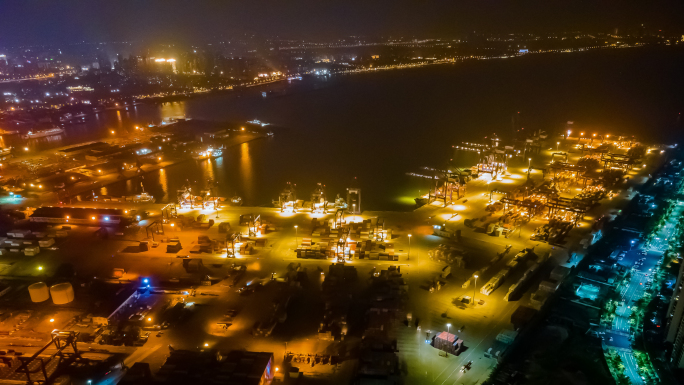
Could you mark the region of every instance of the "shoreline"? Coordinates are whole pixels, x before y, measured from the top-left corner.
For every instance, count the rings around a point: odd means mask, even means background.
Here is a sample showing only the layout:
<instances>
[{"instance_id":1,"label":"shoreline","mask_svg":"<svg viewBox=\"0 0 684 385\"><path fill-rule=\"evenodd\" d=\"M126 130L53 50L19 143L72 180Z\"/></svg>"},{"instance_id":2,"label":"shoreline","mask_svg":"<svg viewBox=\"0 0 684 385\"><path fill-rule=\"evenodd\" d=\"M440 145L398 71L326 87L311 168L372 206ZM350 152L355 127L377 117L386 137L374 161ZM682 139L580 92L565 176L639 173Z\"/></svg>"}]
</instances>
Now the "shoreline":
<instances>
[{"instance_id":1,"label":"shoreline","mask_svg":"<svg viewBox=\"0 0 684 385\"><path fill-rule=\"evenodd\" d=\"M159 163L146 167L143 165L140 172L134 171L132 175L126 175L122 178L120 174L111 174L101 177L103 181L96 181L90 185L82 186L75 191L69 194L68 199L72 200L78 196L86 193L90 190L109 186L115 183L122 181L130 180L140 176L166 168L181 164L196 159L189 158L187 159L177 159L172 161ZM225 147L227 149L231 148L260 139L264 139L266 137L260 135L256 135L250 138L245 138L234 143L230 144ZM111 179L111 177L115 177L115 179L106 181L106 179ZM222 155L216 158L224 157ZM56 194L52 192L48 194Z\"/></svg>"},{"instance_id":2,"label":"shoreline","mask_svg":"<svg viewBox=\"0 0 684 385\"><path fill-rule=\"evenodd\" d=\"M608 49L643 48L644 46L636 46L604 47L576 49L568 52L566 51L559 52L555 50L536 52L531 52L522 55L500 56L495 56L483 58L479 58L473 57L436 59L431 62L427 62L403 64L356 69L342 70L336 72L332 72L328 75L344 75L365 74L383 71L404 70L415 69L425 67L452 64L473 60L512 59L524 57L528 55L569 53L583 53ZM323 75L317 75L312 72L307 72L302 74L298 73L289 75L283 78L266 81L255 84L249 83L234 85L227 89L213 89L209 91L199 92L188 95L173 95L154 97L150 97L130 96L135 100L145 104L148 100L152 104L164 103L168 101L187 100L205 96L209 96L223 94L228 94L233 91L255 87L265 86L277 84L288 80L288 77L295 76L325 76Z\"/></svg>"}]
</instances>

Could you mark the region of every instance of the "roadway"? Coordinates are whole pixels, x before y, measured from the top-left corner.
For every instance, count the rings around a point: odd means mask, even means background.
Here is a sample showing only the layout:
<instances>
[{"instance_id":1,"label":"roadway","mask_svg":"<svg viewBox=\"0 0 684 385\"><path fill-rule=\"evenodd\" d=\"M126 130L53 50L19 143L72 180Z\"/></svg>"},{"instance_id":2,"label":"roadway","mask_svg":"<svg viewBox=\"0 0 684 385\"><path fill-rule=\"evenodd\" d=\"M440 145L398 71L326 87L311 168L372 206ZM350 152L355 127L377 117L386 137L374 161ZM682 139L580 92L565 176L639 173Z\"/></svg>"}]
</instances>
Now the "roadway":
<instances>
[{"instance_id":1,"label":"roadway","mask_svg":"<svg viewBox=\"0 0 684 385\"><path fill-rule=\"evenodd\" d=\"M636 302L643 297L657 269L667 245L664 241L670 236L677 218L682 214L683 209L681 205L677 205L668 222L659 233L652 246L647 250L639 249L637 244L632 246L631 250L627 250L624 258L618 262L621 266L631 269L632 276L629 282L621 291L621 302L616 311L616 316L613 322L612 331L607 331L604 343L608 346L617 350L625 366L625 373L633 384L643 384L644 382L633 354L631 339L626 337L632 335L629 319L632 309Z\"/></svg>"}]
</instances>

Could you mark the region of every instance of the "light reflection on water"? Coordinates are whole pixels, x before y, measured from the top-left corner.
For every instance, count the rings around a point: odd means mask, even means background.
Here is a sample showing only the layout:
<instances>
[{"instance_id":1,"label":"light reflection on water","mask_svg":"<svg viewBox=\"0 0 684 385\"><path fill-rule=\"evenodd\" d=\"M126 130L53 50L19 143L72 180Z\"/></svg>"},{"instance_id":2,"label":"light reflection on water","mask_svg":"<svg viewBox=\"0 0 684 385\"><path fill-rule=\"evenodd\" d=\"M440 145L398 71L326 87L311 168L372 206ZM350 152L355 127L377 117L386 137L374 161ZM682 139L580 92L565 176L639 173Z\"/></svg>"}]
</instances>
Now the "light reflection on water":
<instances>
[{"instance_id":1,"label":"light reflection on water","mask_svg":"<svg viewBox=\"0 0 684 385\"><path fill-rule=\"evenodd\" d=\"M165 118L179 116L186 116L186 102L166 102L159 105L161 119Z\"/></svg>"},{"instance_id":2,"label":"light reflection on water","mask_svg":"<svg viewBox=\"0 0 684 385\"><path fill-rule=\"evenodd\" d=\"M69 128L61 145L72 144L74 140L98 140L109 137L106 130L119 124L129 131L133 124L157 123L166 117L185 115L190 118L217 121L245 122L254 118L274 124L275 136L271 139L247 143L225 150L222 158L204 162L189 161L146 175L144 187L159 200L175 201L176 192L187 180L193 189L205 189L207 178L218 182L217 193L225 197L240 195L246 206L268 204L289 180L297 184L297 194L306 200L318 181L326 185L328 196L343 195L351 183L363 189L363 209L404 210L412 208L415 195L426 193L432 184L428 178L406 176L407 171L429 175L421 166L442 169L450 158L452 167L468 167L476 161L477 153L457 153L449 146L481 139L492 132L510 136L511 111L528 111L526 128L546 130L553 135L553 128L568 120L568 111L575 111L572 118L584 124L611 124L630 134L636 133L672 112L648 91L655 88L654 81L622 76L620 70L603 71L629 63L629 68L636 68L635 61L667 70L680 80L684 55L674 56L653 52L648 55L628 50L606 55L596 53L594 69L582 67L588 82L547 81L560 71L570 71L587 64L586 57L578 55L559 60L554 56L536 56L517 61L518 65L495 61L464 66L458 72L449 67L433 67L425 70L386 72L382 74L331 78L324 86L313 78L297 83L306 92L286 92L283 96L262 98L260 89L212 95L178 102L139 105L120 117L111 110L102 113L85 128ZM141 192L138 177L138 183L119 182L108 188L111 195L129 195ZM625 88L635 105L648 104L651 113L627 111L618 115L609 111L623 111ZM659 81L657 86L672 90L673 81ZM562 106L554 100L559 92L567 96ZM599 88L593 97L585 88L592 84ZM476 94L452 91L465 88L478 89ZM606 82L620 85L607 89L598 87ZM675 62L662 60L675 57ZM520 83L528 85L521 91Z\"/></svg>"},{"instance_id":3,"label":"light reflection on water","mask_svg":"<svg viewBox=\"0 0 684 385\"><path fill-rule=\"evenodd\" d=\"M203 179L209 181L209 180L214 181L215 181L214 164L211 159L206 159L208 160L200 161L200 163L202 170L204 176Z\"/></svg>"},{"instance_id":4,"label":"light reflection on water","mask_svg":"<svg viewBox=\"0 0 684 385\"><path fill-rule=\"evenodd\" d=\"M250 147L249 143L244 143L240 145L240 168L241 180L244 192L247 196L253 196L254 185L253 174L253 162L250 156Z\"/></svg>"},{"instance_id":5,"label":"light reflection on water","mask_svg":"<svg viewBox=\"0 0 684 385\"><path fill-rule=\"evenodd\" d=\"M164 194L161 198L164 202L165 201L169 200L168 187L168 181L167 174L163 168L159 170L159 183Z\"/></svg>"}]
</instances>

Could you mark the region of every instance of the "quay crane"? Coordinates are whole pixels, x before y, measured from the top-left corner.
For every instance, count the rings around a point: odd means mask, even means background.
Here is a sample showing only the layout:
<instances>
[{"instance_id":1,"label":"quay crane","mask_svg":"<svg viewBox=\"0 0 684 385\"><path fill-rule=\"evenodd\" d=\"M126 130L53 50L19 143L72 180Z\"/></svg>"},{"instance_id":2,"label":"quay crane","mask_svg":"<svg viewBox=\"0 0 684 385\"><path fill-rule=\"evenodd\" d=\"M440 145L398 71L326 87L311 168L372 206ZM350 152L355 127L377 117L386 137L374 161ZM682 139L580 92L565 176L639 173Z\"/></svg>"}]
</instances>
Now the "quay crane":
<instances>
[{"instance_id":1,"label":"quay crane","mask_svg":"<svg viewBox=\"0 0 684 385\"><path fill-rule=\"evenodd\" d=\"M317 186L311 196L312 208L312 213L316 213L318 212L322 213L326 213L328 204L327 199L325 192L324 187L321 183L318 183Z\"/></svg>"},{"instance_id":2,"label":"quay crane","mask_svg":"<svg viewBox=\"0 0 684 385\"><path fill-rule=\"evenodd\" d=\"M281 212L286 212L284 211L289 210L296 214L296 208L297 202L296 193L293 185L289 181L286 187L280 194L277 200L272 201L275 207L279 207L281 210Z\"/></svg>"}]
</instances>

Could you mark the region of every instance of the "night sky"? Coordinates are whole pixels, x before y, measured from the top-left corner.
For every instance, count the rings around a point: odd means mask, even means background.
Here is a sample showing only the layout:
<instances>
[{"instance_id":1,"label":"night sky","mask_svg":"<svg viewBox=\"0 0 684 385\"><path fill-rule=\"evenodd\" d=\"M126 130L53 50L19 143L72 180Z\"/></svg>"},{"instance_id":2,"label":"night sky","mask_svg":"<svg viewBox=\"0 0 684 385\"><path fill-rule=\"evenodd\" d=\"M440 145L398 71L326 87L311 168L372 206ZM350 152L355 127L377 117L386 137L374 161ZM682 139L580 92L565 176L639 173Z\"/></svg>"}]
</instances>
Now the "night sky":
<instances>
[{"instance_id":1,"label":"night sky","mask_svg":"<svg viewBox=\"0 0 684 385\"><path fill-rule=\"evenodd\" d=\"M593 32L632 28L642 23L651 30L678 31L684 29L684 0L566 0L480 0L474 1L420 0L232 0L228 1L210 0L108 0L0 0L0 45L47 43L65 43L83 40L91 42L120 40L193 41L235 36L244 33L291 38L331 38L355 35L376 36L394 36L447 37L466 32L534 32L580 30Z\"/></svg>"}]
</instances>

